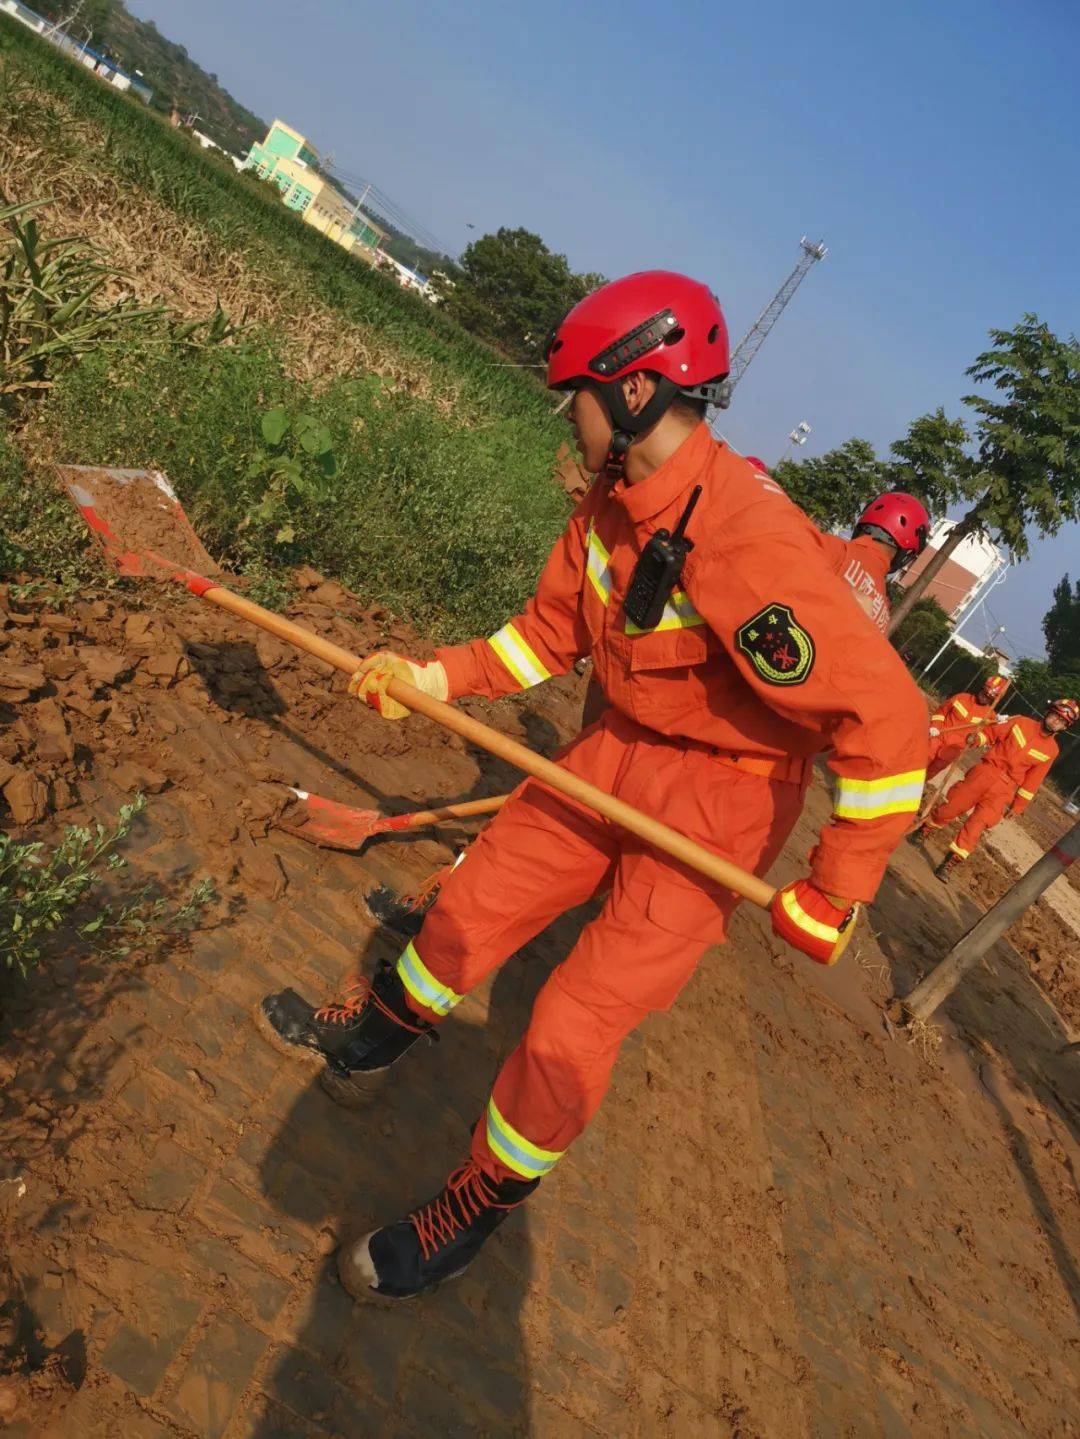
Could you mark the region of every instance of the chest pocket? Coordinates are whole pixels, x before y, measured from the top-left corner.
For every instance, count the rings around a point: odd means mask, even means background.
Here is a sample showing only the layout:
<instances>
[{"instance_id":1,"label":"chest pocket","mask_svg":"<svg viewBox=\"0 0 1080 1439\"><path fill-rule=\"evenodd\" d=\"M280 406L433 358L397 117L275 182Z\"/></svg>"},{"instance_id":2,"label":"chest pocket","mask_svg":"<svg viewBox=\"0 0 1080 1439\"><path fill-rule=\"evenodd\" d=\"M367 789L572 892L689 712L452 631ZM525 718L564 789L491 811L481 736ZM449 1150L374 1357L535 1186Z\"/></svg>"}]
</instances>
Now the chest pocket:
<instances>
[{"instance_id":1,"label":"chest pocket","mask_svg":"<svg viewBox=\"0 0 1080 1439\"><path fill-rule=\"evenodd\" d=\"M707 629L704 625L690 629L658 631L629 637L629 667L632 674L692 667L706 663L711 653Z\"/></svg>"}]
</instances>

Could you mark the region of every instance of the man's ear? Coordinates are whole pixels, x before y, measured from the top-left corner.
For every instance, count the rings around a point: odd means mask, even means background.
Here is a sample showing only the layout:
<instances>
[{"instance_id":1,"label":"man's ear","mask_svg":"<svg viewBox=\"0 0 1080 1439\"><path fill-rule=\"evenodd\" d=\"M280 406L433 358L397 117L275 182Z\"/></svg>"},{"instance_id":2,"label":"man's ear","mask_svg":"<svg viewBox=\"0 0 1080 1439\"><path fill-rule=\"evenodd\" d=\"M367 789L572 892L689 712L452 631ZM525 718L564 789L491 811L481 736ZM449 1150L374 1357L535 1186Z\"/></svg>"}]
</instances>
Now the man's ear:
<instances>
[{"instance_id":1,"label":"man's ear","mask_svg":"<svg viewBox=\"0 0 1080 1439\"><path fill-rule=\"evenodd\" d=\"M656 381L644 370L638 370L624 377L619 381L630 413L636 415L642 411L656 392Z\"/></svg>"}]
</instances>

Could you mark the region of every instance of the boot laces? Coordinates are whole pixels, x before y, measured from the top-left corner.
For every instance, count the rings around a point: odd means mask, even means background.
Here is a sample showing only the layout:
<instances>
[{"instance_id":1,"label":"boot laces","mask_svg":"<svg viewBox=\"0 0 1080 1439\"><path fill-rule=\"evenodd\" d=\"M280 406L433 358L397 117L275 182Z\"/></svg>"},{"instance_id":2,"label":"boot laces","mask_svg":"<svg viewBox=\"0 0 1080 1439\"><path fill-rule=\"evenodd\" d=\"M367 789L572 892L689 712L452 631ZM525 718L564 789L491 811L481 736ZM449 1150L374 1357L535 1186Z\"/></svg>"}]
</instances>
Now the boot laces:
<instances>
[{"instance_id":1,"label":"boot laces","mask_svg":"<svg viewBox=\"0 0 1080 1439\"><path fill-rule=\"evenodd\" d=\"M360 977L349 985L341 999L332 1001L315 1011L315 1019L321 1023L346 1025L360 1018L367 1007L372 1004L387 1017L404 1028L418 1034L425 1031L421 1024L411 1024L399 1015L378 996L367 977Z\"/></svg>"},{"instance_id":2,"label":"boot laces","mask_svg":"<svg viewBox=\"0 0 1080 1439\"><path fill-rule=\"evenodd\" d=\"M437 1250L450 1242L457 1233L489 1208L509 1210L516 1207L516 1203L499 1203L495 1184L478 1167L471 1158L467 1163L451 1173L441 1194L409 1216L419 1239L424 1260L429 1260Z\"/></svg>"},{"instance_id":3,"label":"boot laces","mask_svg":"<svg viewBox=\"0 0 1080 1439\"><path fill-rule=\"evenodd\" d=\"M425 879L415 893L402 896L402 905L410 913L416 913L428 907L455 866L455 862L451 862L437 870Z\"/></svg>"}]
</instances>

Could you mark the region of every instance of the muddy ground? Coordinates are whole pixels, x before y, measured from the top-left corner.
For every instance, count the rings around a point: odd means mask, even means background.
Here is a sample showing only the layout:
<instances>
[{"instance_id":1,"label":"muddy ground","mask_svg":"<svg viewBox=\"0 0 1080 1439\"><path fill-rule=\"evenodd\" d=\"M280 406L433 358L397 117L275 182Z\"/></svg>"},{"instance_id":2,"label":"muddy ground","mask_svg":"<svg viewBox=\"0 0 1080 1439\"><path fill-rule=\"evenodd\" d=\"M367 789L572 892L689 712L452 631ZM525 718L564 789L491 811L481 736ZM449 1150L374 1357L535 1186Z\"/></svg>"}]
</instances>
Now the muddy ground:
<instances>
[{"instance_id":1,"label":"muddy ground","mask_svg":"<svg viewBox=\"0 0 1080 1439\"><path fill-rule=\"evenodd\" d=\"M148 879L172 895L208 875L219 895L192 937L110 961L69 940L23 985L9 984L3 997L0 1222L6 1237L0 1329L0 1419L14 1435L78 1436L316 1436L464 1434L1045 1435L1076 1433L1080 1295L1076 1182L1080 1056L1061 1053L1078 1021L1076 936L1045 902L1028 914L915 1043L889 1030L882 1007L914 982L1014 877L988 851L948 890L930 872L941 850L903 845L844 965L823 972L774 943L764 917L744 907L725 949L710 952L673 1012L653 1018L626 1047L597 1123L462 1281L390 1313L354 1308L334 1282L329 1254L345 1225L389 1218L429 1196L461 1156L495 1070L523 1025L532 996L588 915L568 915L468 1000L374 1116L336 1108L306 1070L263 1045L250 1020L260 996L287 983L316 1000L401 941L369 920L363 897L378 882L411 891L475 831L472 825L371 843L361 857L316 850L277 828L288 784L389 813L510 788L511 772L419 719L390 726L349 700L341 677L187 596L120 587L54 610L39 600L5 600L0 611L0 783L12 823L47 838L67 822L109 817L136 790L149 798L126 846L126 887ZM307 571L293 617L360 654L384 643L422 656L422 644ZM573 676L515 702L466 707L548 753L575 725L583 683ZM829 805L820 781L776 877L795 874ZM1070 822L1042 803L1020 825L1041 846Z\"/></svg>"}]
</instances>

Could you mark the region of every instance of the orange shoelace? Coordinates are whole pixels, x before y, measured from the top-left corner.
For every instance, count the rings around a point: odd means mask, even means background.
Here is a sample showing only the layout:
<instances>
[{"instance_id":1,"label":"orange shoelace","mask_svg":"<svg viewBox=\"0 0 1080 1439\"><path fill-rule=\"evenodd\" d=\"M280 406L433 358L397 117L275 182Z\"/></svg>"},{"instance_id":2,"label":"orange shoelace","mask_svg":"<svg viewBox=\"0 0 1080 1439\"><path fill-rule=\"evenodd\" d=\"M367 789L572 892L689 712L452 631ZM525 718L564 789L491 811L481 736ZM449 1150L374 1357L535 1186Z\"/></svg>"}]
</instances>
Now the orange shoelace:
<instances>
[{"instance_id":1,"label":"orange shoelace","mask_svg":"<svg viewBox=\"0 0 1080 1439\"><path fill-rule=\"evenodd\" d=\"M428 1259L472 1219L478 1217L486 1208L513 1209L515 1204L499 1204L494 1184L471 1159L450 1175L443 1193L410 1216L420 1242L423 1259Z\"/></svg>"},{"instance_id":2,"label":"orange shoelace","mask_svg":"<svg viewBox=\"0 0 1080 1439\"><path fill-rule=\"evenodd\" d=\"M361 977L349 985L342 999L328 1003L315 1011L315 1018L323 1023L345 1024L360 1016L368 1005L372 1004L386 1016L402 1027L418 1034L424 1032L425 1025L410 1024L403 1019L376 994L367 978Z\"/></svg>"},{"instance_id":3,"label":"orange shoelace","mask_svg":"<svg viewBox=\"0 0 1080 1439\"><path fill-rule=\"evenodd\" d=\"M401 902L404 908L411 913L415 913L426 906L435 896L446 879L455 867L455 863L451 862L437 870L425 880L414 894L403 895Z\"/></svg>"}]
</instances>

